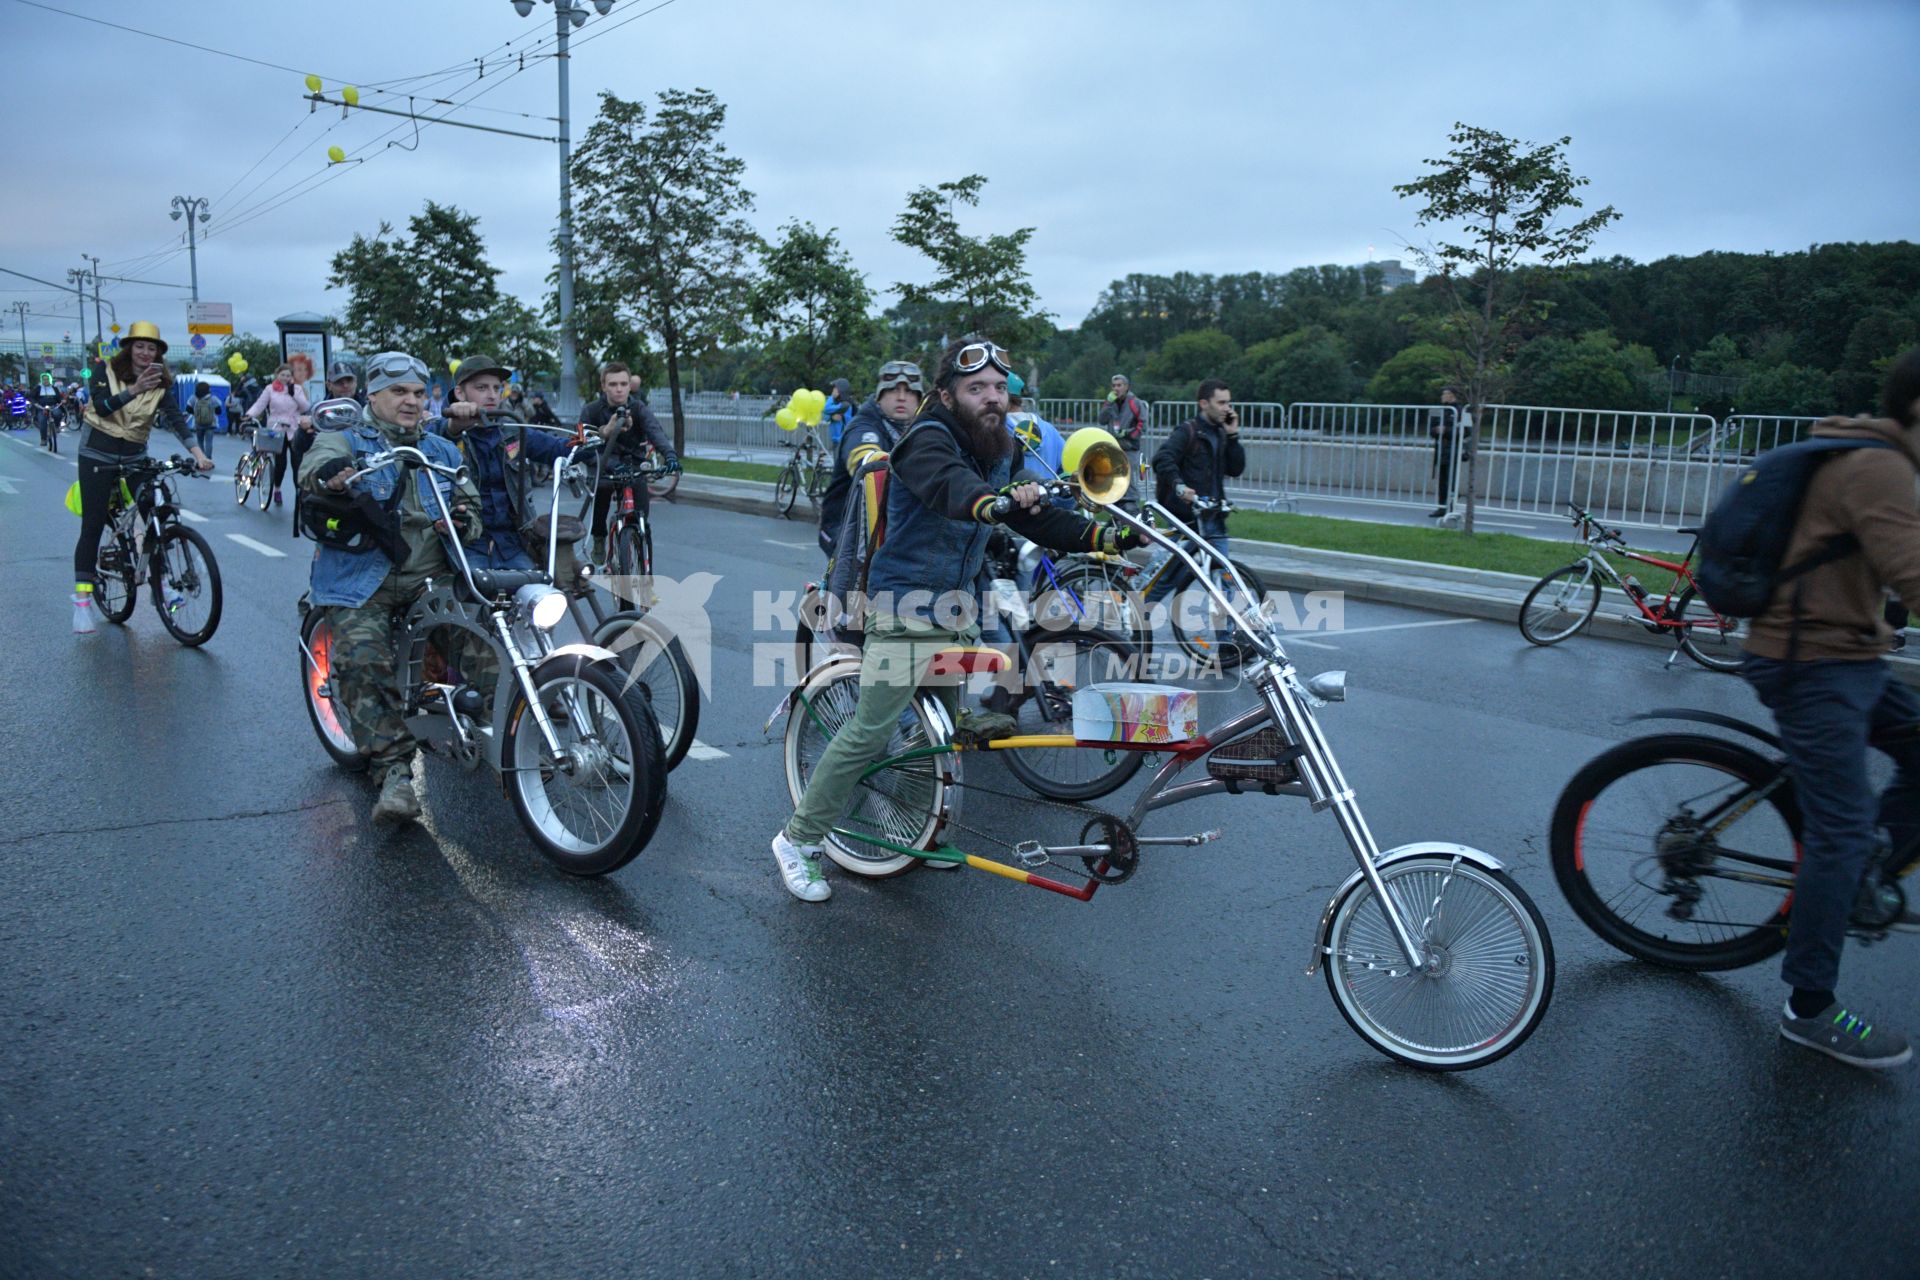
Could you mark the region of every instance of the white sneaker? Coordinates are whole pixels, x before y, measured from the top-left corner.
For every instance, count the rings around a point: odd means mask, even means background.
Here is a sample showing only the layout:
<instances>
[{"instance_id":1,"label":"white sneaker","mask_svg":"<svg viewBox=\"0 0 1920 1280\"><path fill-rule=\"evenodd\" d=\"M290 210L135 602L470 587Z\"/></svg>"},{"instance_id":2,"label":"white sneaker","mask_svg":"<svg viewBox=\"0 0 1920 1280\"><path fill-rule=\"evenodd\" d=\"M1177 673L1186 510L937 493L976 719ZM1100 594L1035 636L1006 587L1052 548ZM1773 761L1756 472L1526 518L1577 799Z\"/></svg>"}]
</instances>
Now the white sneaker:
<instances>
[{"instance_id":1,"label":"white sneaker","mask_svg":"<svg viewBox=\"0 0 1920 1280\"><path fill-rule=\"evenodd\" d=\"M831 896L831 889L824 876L821 864L822 848L818 845L800 846L793 843L782 830L773 838L771 847L780 869L785 887L798 899L809 902L825 901Z\"/></svg>"},{"instance_id":2,"label":"white sneaker","mask_svg":"<svg viewBox=\"0 0 1920 1280\"><path fill-rule=\"evenodd\" d=\"M76 592L71 597L73 607L72 630L75 635L94 634L97 629L94 619L92 594Z\"/></svg>"}]
</instances>

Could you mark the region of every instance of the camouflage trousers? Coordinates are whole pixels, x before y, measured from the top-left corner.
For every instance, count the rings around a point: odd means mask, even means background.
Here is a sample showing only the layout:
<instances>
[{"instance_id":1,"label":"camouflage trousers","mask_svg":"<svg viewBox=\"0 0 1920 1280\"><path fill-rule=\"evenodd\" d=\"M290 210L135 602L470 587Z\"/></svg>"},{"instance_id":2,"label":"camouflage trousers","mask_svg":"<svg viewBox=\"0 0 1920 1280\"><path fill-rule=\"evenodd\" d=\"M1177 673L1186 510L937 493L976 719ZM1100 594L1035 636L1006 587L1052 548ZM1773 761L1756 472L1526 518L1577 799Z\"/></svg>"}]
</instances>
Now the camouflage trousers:
<instances>
[{"instance_id":1,"label":"camouflage trousers","mask_svg":"<svg viewBox=\"0 0 1920 1280\"><path fill-rule=\"evenodd\" d=\"M331 680L337 702L343 707L356 747L370 758L376 772L394 764L410 762L417 744L404 723L404 697L397 678L393 636L393 616L417 595L424 585L417 581L396 583L396 576L389 576L366 603L356 608L333 606L328 610L333 639Z\"/></svg>"}]
</instances>

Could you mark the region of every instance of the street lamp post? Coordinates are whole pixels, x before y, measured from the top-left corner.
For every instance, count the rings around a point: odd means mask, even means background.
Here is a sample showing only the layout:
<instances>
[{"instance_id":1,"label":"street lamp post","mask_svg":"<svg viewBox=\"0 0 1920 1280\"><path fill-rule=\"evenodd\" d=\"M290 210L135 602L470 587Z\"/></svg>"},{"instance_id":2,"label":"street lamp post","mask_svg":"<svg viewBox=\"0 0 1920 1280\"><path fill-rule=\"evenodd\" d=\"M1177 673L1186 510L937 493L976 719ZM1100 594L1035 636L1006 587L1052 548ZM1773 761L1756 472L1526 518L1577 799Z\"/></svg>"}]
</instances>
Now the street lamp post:
<instances>
[{"instance_id":1,"label":"street lamp post","mask_svg":"<svg viewBox=\"0 0 1920 1280\"><path fill-rule=\"evenodd\" d=\"M85 270L69 268L66 276L75 288L77 297L79 321L80 345L83 351L87 349L87 341L85 325L86 296L85 289L88 274Z\"/></svg>"},{"instance_id":2,"label":"street lamp post","mask_svg":"<svg viewBox=\"0 0 1920 1280\"><path fill-rule=\"evenodd\" d=\"M208 202L204 197L174 196L171 202L170 218L178 222L185 214L189 243L191 300L198 303L197 274L197 250L195 230L195 221L205 223L209 220Z\"/></svg>"},{"instance_id":3,"label":"street lamp post","mask_svg":"<svg viewBox=\"0 0 1920 1280\"><path fill-rule=\"evenodd\" d=\"M23 301L16 301L12 304L17 313L20 327L22 359L21 370L21 380L24 385L31 386L31 357L27 337L25 322L30 303Z\"/></svg>"},{"instance_id":4,"label":"street lamp post","mask_svg":"<svg viewBox=\"0 0 1920 1280\"><path fill-rule=\"evenodd\" d=\"M99 265L100 261L98 256L82 254L84 260L91 262L92 266L90 274L92 279L96 317L95 341L103 346L105 342L105 327L101 317L102 309L100 290Z\"/></svg>"},{"instance_id":5,"label":"street lamp post","mask_svg":"<svg viewBox=\"0 0 1920 1280\"><path fill-rule=\"evenodd\" d=\"M573 251L571 225L569 75L568 41L571 28L584 24L588 16L586 8L576 0L542 0L554 6L558 77L558 124L560 211L558 242L558 295L560 359L561 367L556 409L563 414L571 414L578 408L578 387L573 320ZM536 0L511 0L517 13L524 18L531 14ZM594 9L603 17L610 11L615 0L592 0Z\"/></svg>"}]
</instances>

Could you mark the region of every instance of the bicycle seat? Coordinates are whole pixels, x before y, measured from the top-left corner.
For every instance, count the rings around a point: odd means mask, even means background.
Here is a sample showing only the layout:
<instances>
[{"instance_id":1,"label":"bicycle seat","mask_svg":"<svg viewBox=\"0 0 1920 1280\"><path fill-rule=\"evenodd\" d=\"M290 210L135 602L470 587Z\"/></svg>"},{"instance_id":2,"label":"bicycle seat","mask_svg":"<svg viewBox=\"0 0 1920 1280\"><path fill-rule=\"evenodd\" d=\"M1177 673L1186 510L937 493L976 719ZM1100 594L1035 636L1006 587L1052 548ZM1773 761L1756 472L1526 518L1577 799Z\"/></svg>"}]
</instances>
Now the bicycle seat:
<instances>
[{"instance_id":1,"label":"bicycle seat","mask_svg":"<svg viewBox=\"0 0 1920 1280\"><path fill-rule=\"evenodd\" d=\"M521 587L531 584L546 584L548 580L544 572L536 570L509 570L487 569L475 567L470 571L474 585L482 596L492 597L510 595Z\"/></svg>"},{"instance_id":2,"label":"bicycle seat","mask_svg":"<svg viewBox=\"0 0 1920 1280\"><path fill-rule=\"evenodd\" d=\"M1011 660L1001 650L985 647L952 647L940 651L934 655L926 674L927 678L951 678L958 675L996 674L1006 669Z\"/></svg>"},{"instance_id":3,"label":"bicycle seat","mask_svg":"<svg viewBox=\"0 0 1920 1280\"><path fill-rule=\"evenodd\" d=\"M578 517L564 513L559 516L559 543L567 545L577 542L587 534L586 524ZM552 513L542 513L527 526L527 534L542 547L548 543L553 517Z\"/></svg>"}]
</instances>

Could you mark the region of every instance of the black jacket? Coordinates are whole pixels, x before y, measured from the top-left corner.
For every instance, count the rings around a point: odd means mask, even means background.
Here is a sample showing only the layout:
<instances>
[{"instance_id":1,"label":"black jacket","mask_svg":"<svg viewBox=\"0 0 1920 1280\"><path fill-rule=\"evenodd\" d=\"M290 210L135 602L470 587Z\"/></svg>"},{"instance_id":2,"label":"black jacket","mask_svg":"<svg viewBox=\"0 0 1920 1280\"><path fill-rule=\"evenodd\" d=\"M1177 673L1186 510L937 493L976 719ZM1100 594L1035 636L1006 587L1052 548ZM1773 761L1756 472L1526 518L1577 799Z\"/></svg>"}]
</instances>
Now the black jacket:
<instances>
[{"instance_id":1,"label":"black jacket","mask_svg":"<svg viewBox=\"0 0 1920 1280\"><path fill-rule=\"evenodd\" d=\"M1156 499L1183 522L1192 523L1195 514L1191 505L1176 494L1180 485L1191 487L1199 496L1224 500L1224 478L1241 476L1246 464L1245 451L1237 436L1228 436L1224 430L1198 415L1175 428L1153 457L1152 466L1156 476Z\"/></svg>"},{"instance_id":2,"label":"black jacket","mask_svg":"<svg viewBox=\"0 0 1920 1280\"><path fill-rule=\"evenodd\" d=\"M876 399L871 398L860 406L843 432L836 447L832 478L821 500L820 537L823 550L831 559L853 485L853 474L875 453L890 454L905 424L894 424L880 412Z\"/></svg>"},{"instance_id":3,"label":"black jacket","mask_svg":"<svg viewBox=\"0 0 1920 1280\"><path fill-rule=\"evenodd\" d=\"M677 457L657 418L643 399L635 396L629 398L623 407L631 410L630 427L622 432L611 448L612 454L625 458L634 458L644 453L646 445L651 445L669 463L677 461ZM616 411L602 396L595 399L583 409L580 419L582 425L602 430L613 420Z\"/></svg>"}]
</instances>

